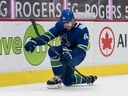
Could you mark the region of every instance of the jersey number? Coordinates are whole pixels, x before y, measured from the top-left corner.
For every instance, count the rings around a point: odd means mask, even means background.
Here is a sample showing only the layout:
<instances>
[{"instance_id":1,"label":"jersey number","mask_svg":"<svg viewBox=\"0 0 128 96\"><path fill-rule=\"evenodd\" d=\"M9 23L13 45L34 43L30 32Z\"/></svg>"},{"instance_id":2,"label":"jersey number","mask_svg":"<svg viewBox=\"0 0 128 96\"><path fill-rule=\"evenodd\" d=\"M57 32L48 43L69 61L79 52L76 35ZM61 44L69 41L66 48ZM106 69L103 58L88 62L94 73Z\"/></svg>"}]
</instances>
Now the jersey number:
<instances>
[{"instance_id":1,"label":"jersey number","mask_svg":"<svg viewBox=\"0 0 128 96\"><path fill-rule=\"evenodd\" d=\"M84 38L85 40L89 38L86 32L84 35Z\"/></svg>"}]
</instances>

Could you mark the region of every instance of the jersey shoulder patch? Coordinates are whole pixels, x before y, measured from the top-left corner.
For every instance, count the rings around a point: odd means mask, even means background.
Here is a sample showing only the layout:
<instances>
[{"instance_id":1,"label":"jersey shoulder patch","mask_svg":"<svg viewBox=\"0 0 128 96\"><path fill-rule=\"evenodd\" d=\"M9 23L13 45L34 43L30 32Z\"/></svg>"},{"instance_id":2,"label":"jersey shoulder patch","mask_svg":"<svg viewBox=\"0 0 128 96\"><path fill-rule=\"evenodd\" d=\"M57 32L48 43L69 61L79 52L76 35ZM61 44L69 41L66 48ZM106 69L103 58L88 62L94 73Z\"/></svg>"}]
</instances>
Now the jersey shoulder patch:
<instances>
[{"instance_id":1,"label":"jersey shoulder patch","mask_svg":"<svg viewBox=\"0 0 128 96\"><path fill-rule=\"evenodd\" d=\"M82 24L79 24L78 28L82 30L86 28L87 27Z\"/></svg>"}]
</instances>

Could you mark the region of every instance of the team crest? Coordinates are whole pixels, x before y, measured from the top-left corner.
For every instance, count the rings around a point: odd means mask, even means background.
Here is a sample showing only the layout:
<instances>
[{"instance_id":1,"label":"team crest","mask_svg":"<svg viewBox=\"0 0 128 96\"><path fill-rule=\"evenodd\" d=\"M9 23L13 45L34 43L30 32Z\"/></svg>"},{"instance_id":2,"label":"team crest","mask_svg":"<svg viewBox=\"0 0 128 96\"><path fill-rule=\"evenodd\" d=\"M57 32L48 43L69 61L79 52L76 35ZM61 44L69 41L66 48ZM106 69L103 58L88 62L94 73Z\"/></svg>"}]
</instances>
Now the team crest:
<instances>
[{"instance_id":1,"label":"team crest","mask_svg":"<svg viewBox=\"0 0 128 96\"><path fill-rule=\"evenodd\" d=\"M69 47L71 46L70 42L68 41L67 36L65 33L62 37L61 35L61 45L65 45Z\"/></svg>"}]
</instances>

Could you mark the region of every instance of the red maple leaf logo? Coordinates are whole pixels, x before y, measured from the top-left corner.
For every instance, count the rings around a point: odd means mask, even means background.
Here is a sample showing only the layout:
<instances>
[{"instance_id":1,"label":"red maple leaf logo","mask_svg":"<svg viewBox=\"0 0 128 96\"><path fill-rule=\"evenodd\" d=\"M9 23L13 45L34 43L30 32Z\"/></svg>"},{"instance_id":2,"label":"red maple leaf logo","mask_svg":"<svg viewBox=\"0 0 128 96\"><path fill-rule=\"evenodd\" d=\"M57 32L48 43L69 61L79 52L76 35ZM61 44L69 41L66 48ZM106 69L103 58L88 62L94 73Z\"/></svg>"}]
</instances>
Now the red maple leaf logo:
<instances>
[{"instance_id":1,"label":"red maple leaf logo","mask_svg":"<svg viewBox=\"0 0 128 96\"><path fill-rule=\"evenodd\" d=\"M104 38L100 38L102 39L103 46L103 49L107 49L105 48L111 49L112 38L108 36L110 35L108 33L107 31Z\"/></svg>"}]
</instances>

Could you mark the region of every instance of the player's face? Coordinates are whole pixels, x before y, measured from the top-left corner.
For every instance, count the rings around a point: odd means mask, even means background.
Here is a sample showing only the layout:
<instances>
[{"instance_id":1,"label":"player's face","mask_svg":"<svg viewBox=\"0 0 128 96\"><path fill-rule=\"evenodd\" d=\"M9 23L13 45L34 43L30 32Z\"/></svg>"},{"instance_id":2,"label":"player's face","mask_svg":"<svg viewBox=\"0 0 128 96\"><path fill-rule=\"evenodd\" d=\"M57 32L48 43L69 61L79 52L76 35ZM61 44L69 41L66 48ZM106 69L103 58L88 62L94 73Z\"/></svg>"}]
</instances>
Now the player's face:
<instances>
[{"instance_id":1,"label":"player's face","mask_svg":"<svg viewBox=\"0 0 128 96\"><path fill-rule=\"evenodd\" d=\"M65 23L64 24L64 28L68 30L71 30L74 24L72 21L71 22Z\"/></svg>"}]
</instances>

